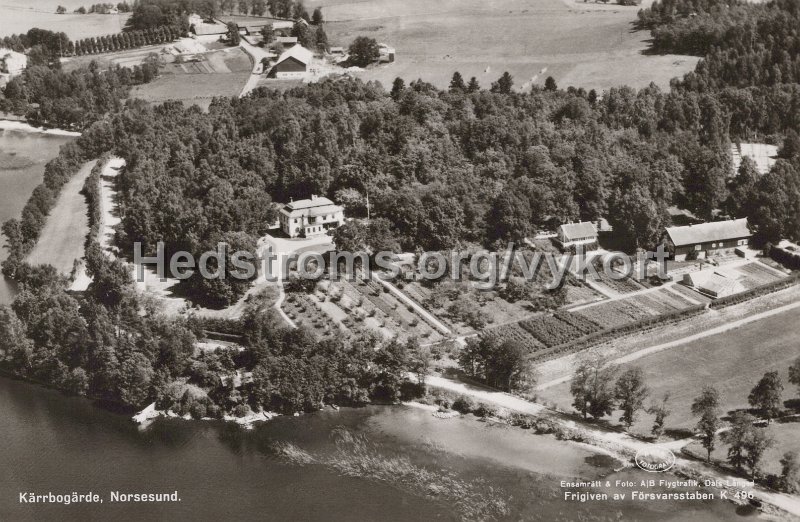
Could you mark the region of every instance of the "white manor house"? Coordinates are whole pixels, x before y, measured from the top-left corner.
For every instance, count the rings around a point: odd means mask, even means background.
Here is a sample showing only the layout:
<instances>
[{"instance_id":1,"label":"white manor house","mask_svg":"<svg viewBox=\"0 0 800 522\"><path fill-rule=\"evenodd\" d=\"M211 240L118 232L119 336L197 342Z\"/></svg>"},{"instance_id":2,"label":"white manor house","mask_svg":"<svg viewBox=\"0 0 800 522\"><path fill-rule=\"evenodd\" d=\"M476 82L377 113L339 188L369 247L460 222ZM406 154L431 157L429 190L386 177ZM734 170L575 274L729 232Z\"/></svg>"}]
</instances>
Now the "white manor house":
<instances>
[{"instance_id":1,"label":"white manor house","mask_svg":"<svg viewBox=\"0 0 800 522\"><path fill-rule=\"evenodd\" d=\"M328 198L312 195L310 199L291 201L281 208L279 217L280 227L285 234L291 238L308 237L325 234L329 230L338 227L344 223L345 216L343 207L335 204Z\"/></svg>"}]
</instances>

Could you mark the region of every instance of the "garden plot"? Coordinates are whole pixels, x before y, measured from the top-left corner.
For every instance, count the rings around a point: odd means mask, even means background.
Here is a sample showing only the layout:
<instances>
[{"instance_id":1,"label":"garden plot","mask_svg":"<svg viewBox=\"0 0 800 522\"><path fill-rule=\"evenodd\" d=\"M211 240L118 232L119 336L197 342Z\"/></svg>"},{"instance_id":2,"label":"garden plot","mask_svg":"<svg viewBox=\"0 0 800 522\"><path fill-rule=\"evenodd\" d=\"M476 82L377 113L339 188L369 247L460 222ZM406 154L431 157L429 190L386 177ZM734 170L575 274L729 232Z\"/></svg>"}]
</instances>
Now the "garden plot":
<instances>
[{"instance_id":1,"label":"garden plot","mask_svg":"<svg viewBox=\"0 0 800 522\"><path fill-rule=\"evenodd\" d=\"M588 319L604 328L609 328L621 326L644 318L653 316L658 314L628 301L629 300L618 300L616 301L611 301L583 309L575 313Z\"/></svg>"},{"instance_id":2,"label":"garden plot","mask_svg":"<svg viewBox=\"0 0 800 522\"><path fill-rule=\"evenodd\" d=\"M287 315L299 326L304 326L308 327L320 338L335 336L348 331L340 322L335 320L327 313L323 309L319 301L311 295L299 293L289 293L282 306Z\"/></svg>"},{"instance_id":3,"label":"garden plot","mask_svg":"<svg viewBox=\"0 0 800 522\"><path fill-rule=\"evenodd\" d=\"M663 294L653 293L638 295L630 299L629 302L653 313L657 315L673 312L687 307L680 304L676 295L674 300L671 295Z\"/></svg>"},{"instance_id":4,"label":"garden plot","mask_svg":"<svg viewBox=\"0 0 800 522\"><path fill-rule=\"evenodd\" d=\"M572 341L584 336L600 330L600 326L587 318L574 313L560 311L552 315L544 314L516 323L507 324L484 332L484 336L494 338L501 341L512 340L521 343L532 353Z\"/></svg>"},{"instance_id":5,"label":"garden plot","mask_svg":"<svg viewBox=\"0 0 800 522\"><path fill-rule=\"evenodd\" d=\"M518 342L527 348L532 353L546 349L545 345L539 341L517 323L514 323L487 330L482 334L484 337L497 339L501 343L509 340Z\"/></svg>"},{"instance_id":6,"label":"garden plot","mask_svg":"<svg viewBox=\"0 0 800 522\"><path fill-rule=\"evenodd\" d=\"M578 314L558 313L554 315L541 315L521 322L518 324L547 348L566 343L598 330L599 326L587 318Z\"/></svg>"},{"instance_id":7,"label":"garden plot","mask_svg":"<svg viewBox=\"0 0 800 522\"><path fill-rule=\"evenodd\" d=\"M743 276L738 280L746 289L750 289L773 282L782 278L776 271L758 262L754 262L745 265L736 267L735 270Z\"/></svg>"},{"instance_id":8,"label":"garden plot","mask_svg":"<svg viewBox=\"0 0 800 522\"><path fill-rule=\"evenodd\" d=\"M604 274L601 269L598 272L600 276L598 280L594 281L597 285L606 287L618 294L626 294L638 291L644 290L646 287L633 279L628 278L617 280L612 279Z\"/></svg>"},{"instance_id":9,"label":"garden plot","mask_svg":"<svg viewBox=\"0 0 800 522\"><path fill-rule=\"evenodd\" d=\"M374 281L363 281L359 280L354 282L344 281L331 282L325 281L320 282L312 294L293 293L288 296L284 308L290 318L311 327L322 337L337 331L332 329L332 325L338 326L338 331L358 333L365 330L377 331L385 338L396 337L402 341L414 336L423 342L436 342L442 339L441 335L417 315L413 309L400 302L395 296L384 290L383 286ZM321 313L326 319L319 318Z\"/></svg>"},{"instance_id":10,"label":"garden plot","mask_svg":"<svg viewBox=\"0 0 800 522\"><path fill-rule=\"evenodd\" d=\"M574 306L586 304L604 299L602 296L588 286L584 285L578 286L569 285L567 288L567 301L570 305Z\"/></svg>"}]
</instances>

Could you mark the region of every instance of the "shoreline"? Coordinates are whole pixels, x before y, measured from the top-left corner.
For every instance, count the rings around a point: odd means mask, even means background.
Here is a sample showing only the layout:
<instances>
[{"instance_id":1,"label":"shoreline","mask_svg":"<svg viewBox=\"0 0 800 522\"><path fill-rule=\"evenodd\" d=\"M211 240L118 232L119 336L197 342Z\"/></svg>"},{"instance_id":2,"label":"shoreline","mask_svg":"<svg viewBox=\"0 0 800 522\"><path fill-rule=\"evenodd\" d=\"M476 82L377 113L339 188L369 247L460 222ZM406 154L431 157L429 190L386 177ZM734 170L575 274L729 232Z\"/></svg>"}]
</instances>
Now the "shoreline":
<instances>
[{"instance_id":1,"label":"shoreline","mask_svg":"<svg viewBox=\"0 0 800 522\"><path fill-rule=\"evenodd\" d=\"M82 135L80 132L54 128L55 129L49 129L42 127L35 127L23 121L10 120L6 119L0 119L0 131L13 131L33 133L62 136L74 137L78 137Z\"/></svg>"},{"instance_id":2,"label":"shoreline","mask_svg":"<svg viewBox=\"0 0 800 522\"><path fill-rule=\"evenodd\" d=\"M188 414L184 415L180 415L170 410L160 410L155 408L155 401L131 417L132 421L137 424L140 430L146 430L159 417L189 421L219 421L236 424L246 430L250 430L254 429L256 423L265 422L270 420L281 415L277 413L261 411L262 412L254 412L244 417L237 417L227 414L220 418L205 417L197 419Z\"/></svg>"}]
</instances>

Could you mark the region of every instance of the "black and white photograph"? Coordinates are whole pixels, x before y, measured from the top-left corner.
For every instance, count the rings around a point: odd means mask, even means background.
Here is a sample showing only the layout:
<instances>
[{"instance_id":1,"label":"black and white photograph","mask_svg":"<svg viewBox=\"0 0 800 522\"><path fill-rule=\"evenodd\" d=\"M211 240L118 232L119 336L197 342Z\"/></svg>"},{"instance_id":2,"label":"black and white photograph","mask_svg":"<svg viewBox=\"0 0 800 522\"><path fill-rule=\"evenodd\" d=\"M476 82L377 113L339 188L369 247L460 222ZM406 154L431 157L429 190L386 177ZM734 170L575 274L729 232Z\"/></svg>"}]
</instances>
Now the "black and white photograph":
<instances>
[{"instance_id":1,"label":"black and white photograph","mask_svg":"<svg viewBox=\"0 0 800 522\"><path fill-rule=\"evenodd\" d=\"M0 0L0 522L148 522L287 521L310 522L729 522L738 520L800 522L800 0L108 0Z\"/></svg>"}]
</instances>

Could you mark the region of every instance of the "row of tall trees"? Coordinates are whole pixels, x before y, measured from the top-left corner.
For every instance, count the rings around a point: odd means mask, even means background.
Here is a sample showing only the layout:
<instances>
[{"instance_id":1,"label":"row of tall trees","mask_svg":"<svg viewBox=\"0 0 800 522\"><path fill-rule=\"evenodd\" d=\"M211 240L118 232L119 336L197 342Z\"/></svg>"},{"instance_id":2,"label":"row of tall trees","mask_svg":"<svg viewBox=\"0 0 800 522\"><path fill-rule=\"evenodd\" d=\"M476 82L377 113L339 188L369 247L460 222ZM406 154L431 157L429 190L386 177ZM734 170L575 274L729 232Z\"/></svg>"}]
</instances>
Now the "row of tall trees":
<instances>
[{"instance_id":1,"label":"row of tall trees","mask_svg":"<svg viewBox=\"0 0 800 522\"><path fill-rule=\"evenodd\" d=\"M78 56L111 52L136 48L148 45L154 45L171 42L182 35L178 27L163 26L139 31L131 31L99 37L82 39L70 43L68 47L69 54L74 54Z\"/></svg>"},{"instance_id":2,"label":"row of tall trees","mask_svg":"<svg viewBox=\"0 0 800 522\"><path fill-rule=\"evenodd\" d=\"M146 45L152 45L171 42L177 38L186 34L186 29L178 25L163 25L149 27L139 30L129 30L116 34L82 39L74 41L70 40L65 33L34 28L24 34L7 36L0 41L0 46L19 52L27 53L29 65L50 65L58 68L60 58L75 55L79 56L137 48Z\"/></svg>"}]
</instances>

